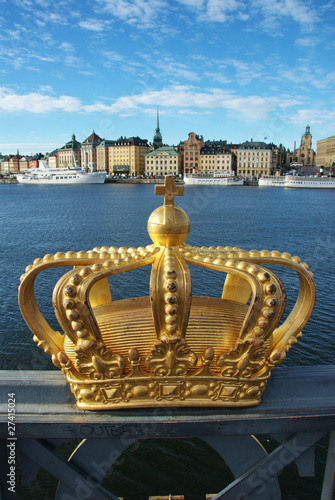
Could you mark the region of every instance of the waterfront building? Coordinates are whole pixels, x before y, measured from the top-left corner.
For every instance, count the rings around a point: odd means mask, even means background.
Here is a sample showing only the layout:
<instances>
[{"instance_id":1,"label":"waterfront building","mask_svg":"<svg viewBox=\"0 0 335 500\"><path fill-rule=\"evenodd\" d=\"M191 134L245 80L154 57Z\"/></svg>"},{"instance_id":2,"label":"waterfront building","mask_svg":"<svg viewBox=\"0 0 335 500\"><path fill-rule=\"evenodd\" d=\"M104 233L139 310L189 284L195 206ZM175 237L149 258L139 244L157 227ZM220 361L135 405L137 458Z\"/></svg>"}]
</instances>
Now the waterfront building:
<instances>
[{"instance_id":1,"label":"waterfront building","mask_svg":"<svg viewBox=\"0 0 335 500\"><path fill-rule=\"evenodd\" d=\"M235 156L237 159L237 151L240 144L234 143L227 143L227 147Z\"/></svg>"},{"instance_id":2,"label":"waterfront building","mask_svg":"<svg viewBox=\"0 0 335 500\"><path fill-rule=\"evenodd\" d=\"M317 141L316 165L318 167L324 167L334 170L335 164L335 135L330 137Z\"/></svg>"},{"instance_id":3,"label":"waterfront building","mask_svg":"<svg viewBox=\"0 0 335 500\"><path fill-rule=\"evenodd\" d=\"M97 171L107 171L108 173L109 165L109 153L110 149L109 148L115 144L115 140L109 140L103 139L100 144L96 147L97 167Z\"/></svg>"},{"instance_id":4,"label":"waterfront building","mask_svg":"<svg viewBox=\"0 0 335 500\"><path fill-rule=\"evenodd\" d=\"M0 173L3 175L5 175L9 173L9 157L4 157L1 159L0 166Z\"/></svg>"},{"instance_id":5,"label":"waterfront building","mask_svg":"<svg viewBox=\"0 0 335 500\"><path fill-rule=\"evenodd\" d=\"M19 166L21 155L20 157L19 151L18 149L16 155L10 155L9 160L8 166L9 168L9 173L15 173L19 172Z\"/></svg>"},{"instance_id":6,"label":"waterfront building","mask_svg":"<svg viewBox=\"0 0 335 500\"><path fill-rule=\"evenodd\" d=\"M43 159L42 158L42 154L40 152L39 154L33 157L29 157L28 160L28 168L30 169L35 168L39 168L39 160Z\"/></svg>"},{"instance_id":7,"label":"waterfront building","mask_svg":"<svg viewBox=\"0 0 335 500\"><path fill-rule=\"evenodd\" d=\"M79 166L81 166L81 143L77 141L73 133L71 140L65 144L62 148L58 149L57 154L58 161L57 162L57 167L66 169L70 168L74 166L74 162Z\"/></svg>"},{"instance_id":8,"label":"waterfront building","mask_svg":"<svg viewBox=\"0 0 335 500\"><path fill-rule=\"evenodd\" d=\"M251 139L251 141L247 141L239 145L237 149L237 174L248 177L249 176L258 178L263 175L272 175L276 173L278 165L278 147L271 143L267 144L264 142L256 142Z\"/></svg>"},{"instance_id":9,"label":"waterfront building","mask_svg":"<svg viewBox=\"0 0 335 500\"><path fill-rule=\"evenodd\" d=\"M145 170L145 155L150 152L150 148L147 139L142 139L138 137L133 137L127 138L121 136L113 145L108 147L109 162L109 166L108 170L110 175L125 175L136 176L143 175Z\"/></svg>"},{"instance_id":10,"label":"waterfront building","mask_svg":"<svg viewBox=\"0 0 335 500\"><path fill-rule=\"evenodd\" d=\"M203 137L192 132L188 134L188 139L178 146L184 151L184 174L193 173L199 173L200 169L200 160L201 148L204 147L204 142Z\"/></svg>"},{"instance_id":11,"label":"waterfront building","mask_svg":"<svg viewBox=\"0 0 335 500\"><path fill-rule=\"evenodd\" d=\"M19 158L19 171L22 172L26 171L28 168L28 157L24 156Z\"/></svg>"},{"instance_id":12,"label":"waterfront building","mask_svg":"<svg viewBox=\"0 0 335 500\"><path fill-rule=\"evenodd\" d=\"M103 141L96 133L93 129L93 133L86 139L82 142L81 147L81 166L83 170L97 171L97 153L96 149L98 145Z\"/></svg>"},{"instance_id":13,"label":"waterfront building","mask_svg":"<svg viewBox=\"0 0 335 500\"><path fill-rule=\"evenodd\" d=\"M236 172L236 157L228 147L227 145L227 141L206 141L200 152L200 173L208 174L217 171L227 172L232 170Z\"/></svg>"},{"instance_id":14,"label":"waterfront building","mask_svg":"<svg viewBox=\"0 0 335 500\"><path fill-rule=\"evenodd\" d=\"M288 162L292 167L291 163L303 166L309 166L311 167L315 165L315 153L312 148L312 136L310 132L310 127L311 126L307 125L305 131L306 132L302 135L300 147L297 149L295 143L293 152L288 153Z\"/></svg>"},{"instance_id":15,"label":"waterfront building","mask_svg":"<svg viewBox=\"0 0 335 500\"><path fill-rule=\"evenodd\" d=\"M46 155L46 160L51 168L58 168L59 166L58 162L58 158L57 154L58 150L54 150L49 154Z\"/></svg>"},{"instance_id":16,"label":"waterfront building","mask_svg":"<svg viewBox=\"0 0 335 500\"><path fill-rule=\"evenodd\" d=\"M183 155L173 146L163 146L145 155L145 175L150 177L151 176L157 176L172 175L176 176L182 173Z\"/></svg>"}]
</instances>

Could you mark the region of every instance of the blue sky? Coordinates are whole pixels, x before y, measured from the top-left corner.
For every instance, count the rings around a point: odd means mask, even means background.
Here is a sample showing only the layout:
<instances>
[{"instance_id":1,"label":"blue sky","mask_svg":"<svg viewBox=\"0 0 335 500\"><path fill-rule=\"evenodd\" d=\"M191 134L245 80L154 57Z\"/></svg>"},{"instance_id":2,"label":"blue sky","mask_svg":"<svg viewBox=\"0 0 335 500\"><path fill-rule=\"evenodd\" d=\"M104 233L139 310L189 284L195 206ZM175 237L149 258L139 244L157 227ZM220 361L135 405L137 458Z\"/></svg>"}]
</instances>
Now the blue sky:
<instances>
[{"instance_id":1,"label":"blue sky","mask_svg":"<svg viewBox=\"0 0 335 500\"><path fill-rule=\"evenodd\" d=\"M50 151L65 144L74 132L79 141L86 139L93 130L102 138L117 139L121 136L140 136L151 141L155 131L157 106L159 106L161 131L164 143L172 145L186 139L190 131L203 135L205 140L226 140L235 144L249 139L280 143L292 150L295 140L298 145L308 123L311 128L314 150L318 140L335 134L335 0L80 0L0 0L0 150L3 154L16 152L18 148L22 154Z\"/></svg>"}]
</instances>

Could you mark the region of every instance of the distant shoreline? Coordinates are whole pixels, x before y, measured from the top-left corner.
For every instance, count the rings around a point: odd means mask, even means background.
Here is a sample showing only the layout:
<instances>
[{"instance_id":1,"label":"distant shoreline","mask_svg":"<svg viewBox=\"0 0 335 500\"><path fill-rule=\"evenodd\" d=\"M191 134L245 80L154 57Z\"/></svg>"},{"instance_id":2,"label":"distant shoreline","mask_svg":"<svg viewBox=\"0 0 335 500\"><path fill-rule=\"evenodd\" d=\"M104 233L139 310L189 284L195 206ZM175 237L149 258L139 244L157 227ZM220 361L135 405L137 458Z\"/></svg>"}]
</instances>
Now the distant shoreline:
<instances>
[{"instance_id":1,"label":"distant shoreline","mask_svg":"<svg viewBox=\"0 0 335 500\"><path fill-rule=\"evenodd\" d=\"M129 178L124 178L122 179L106 179L105 184L115 183L122 184L164 184L164 178L149 179L149 178L145 179ZM18 182L15 178L7 179L9 178L0 179L0 183L7 184L18 184ZM251 186L258 186L258 182L253 180L244 180L244 185ZM176 179L176 183L184 185L183 179Z\"/></svg>"}]
</instances>

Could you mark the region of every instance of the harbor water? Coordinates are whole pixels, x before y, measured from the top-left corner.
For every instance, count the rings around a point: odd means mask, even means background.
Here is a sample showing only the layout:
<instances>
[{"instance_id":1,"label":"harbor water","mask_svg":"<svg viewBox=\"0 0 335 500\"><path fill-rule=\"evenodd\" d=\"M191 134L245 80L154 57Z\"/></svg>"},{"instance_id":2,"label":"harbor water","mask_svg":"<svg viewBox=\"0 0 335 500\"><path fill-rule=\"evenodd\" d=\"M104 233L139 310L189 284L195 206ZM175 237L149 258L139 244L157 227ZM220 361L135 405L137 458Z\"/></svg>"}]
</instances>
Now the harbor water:
<instances>
[{"instance_id":1,"label":"harbor water","mask_svg":"<svg viewBox=\"0 0 335 500\"><path fill-rule=\"evenodd\" d=\"M89 250L100 246L132 247L145 246L151 243L146 227L149 214L164 201L154 195L153 185L116 184L72 186L28 186L13 184L0 184L1 214L1 283L0 370L51 370L55 369L47 355L33 342L31 333L21 317L17 301L17 292L20 276L26 267L39 257L58 252ZM268 188L251 187L185 186L185 196L174 199L176 204L188 213L191 223L191 231L186 243L199 246L236 246L243 249L277 250L299 256L303 262L307 262L314 275L316 286L316 306L299 342L290 349L284 364L300 366L334 364L335 340L335 300L333 292L335 279L333 261L335 250L335 190ZM151 467L152 476L148 478L143 468L146 458L152 455L147 443L130 455L132 475L122 469L122 464L111 473L110 481L115 485L115 494L124 495L125 500L144 500L150 494L185 494L185 500L205 499L205 493L214 493L225 486L221 483L232 479L223 464L218 464L217 456L197 440L186 440L177 451L172 443L163 440L159 443L160 459L156 457ZM113 278L112 295L114 300L149 294L149 268ZM52 283L66 271L58 269L47 271L45 277L38 277L35 287L39 306L54 329L59 328L51 310ZM322 478L293 479L298 485L296 491L290 479L283 477L283 499L319 499ZM223 283L213 272L195 269L192 286L194 295L221 295ZM291 307L297 295L299 281L292 271L273 269L281 277L288 294L287 310ZM321 444L318 449L318 462L320 470L325 457L325 451ZM164 467L164 491L158 489L159 472ZM188 461L196 452L204 459L198 463ZM36 490L31 498L50 498ZM180 450L186 458L180 463ZM296 468L289 473L297 475Z\"/></svg>"}]
</instances>

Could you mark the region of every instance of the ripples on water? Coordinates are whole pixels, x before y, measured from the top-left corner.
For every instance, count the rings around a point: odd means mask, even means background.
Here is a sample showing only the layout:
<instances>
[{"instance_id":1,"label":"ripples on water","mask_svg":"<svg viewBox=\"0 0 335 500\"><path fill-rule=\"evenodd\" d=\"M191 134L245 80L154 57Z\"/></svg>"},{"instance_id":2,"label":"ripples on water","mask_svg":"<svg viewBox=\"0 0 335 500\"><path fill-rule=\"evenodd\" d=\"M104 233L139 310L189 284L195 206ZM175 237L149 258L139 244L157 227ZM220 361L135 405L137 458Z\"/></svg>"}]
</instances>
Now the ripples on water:
<instances>
[{"instance_id":1,"label":"ripples on water","mask_svg":"<svg viewBox=\"0 0 335 500\"><path fill-rule=\"evenodd\" d=\"M0 369L54 369L49 357L36 347L29 330L22 319L17 303L17 289L20 277L26 266L45 254L71 250L89 250L97 246L145 246L151 242L146 229L147 220L151 212L162 203L162 197L155 197L153 185L51 186L28 186L0 184L1 209L1 280ZM335 313L333 287L335 276L333 261L335 246L335 190L310 190L243 187L228 188L191 186L185 188L185 196L176 198L176 204L186 211L191 221L191 232L186 243L201 246L237 246L246 250L259 249L286 251L308 263L315 277L317 292L316 306L297 347L291 349L285 361L287 365L333 364L335 347L334 333ZM141 269L112 279L113 299L148 294L150 269ZM38 277L36 286L38 303L54 329L59 328L51 310L52 287L49 281L65 273L57 269L46 272L46 277ZM221 294L223 282L215 272L196 269L192 266L194 293L198 295ZM298 291L298 279L286 269L280 272L276 268L289 294L288 308L293 304ZM301 490L297 497L287 494L286 498L318 498L318 493L312 493L314 483L306 478L308 488L305 493ZM211 477L213 456L209 455L206 465L202 463L203 477ZM164 461L174 453L166 443L161 443ZM194 471L194 477L187 476L190 484L197 479L198 469L185 461L188 470ZM141 500L139 480L136 476L133 480ZM121 468L113 480L117 483L124 473ZM189 442L184 446L197 447L203 449L198 443ZM184 497L188 500L202 498L196 495ZM195 460L192 450L184 452ZM172 467L179 469L182 464L178 463ZM156 454L157 465L164 467L159 461ZM156 489L149 494L159 494ZM141 454L135 460L142 460Z\"/></svg>"}]
</instances>

